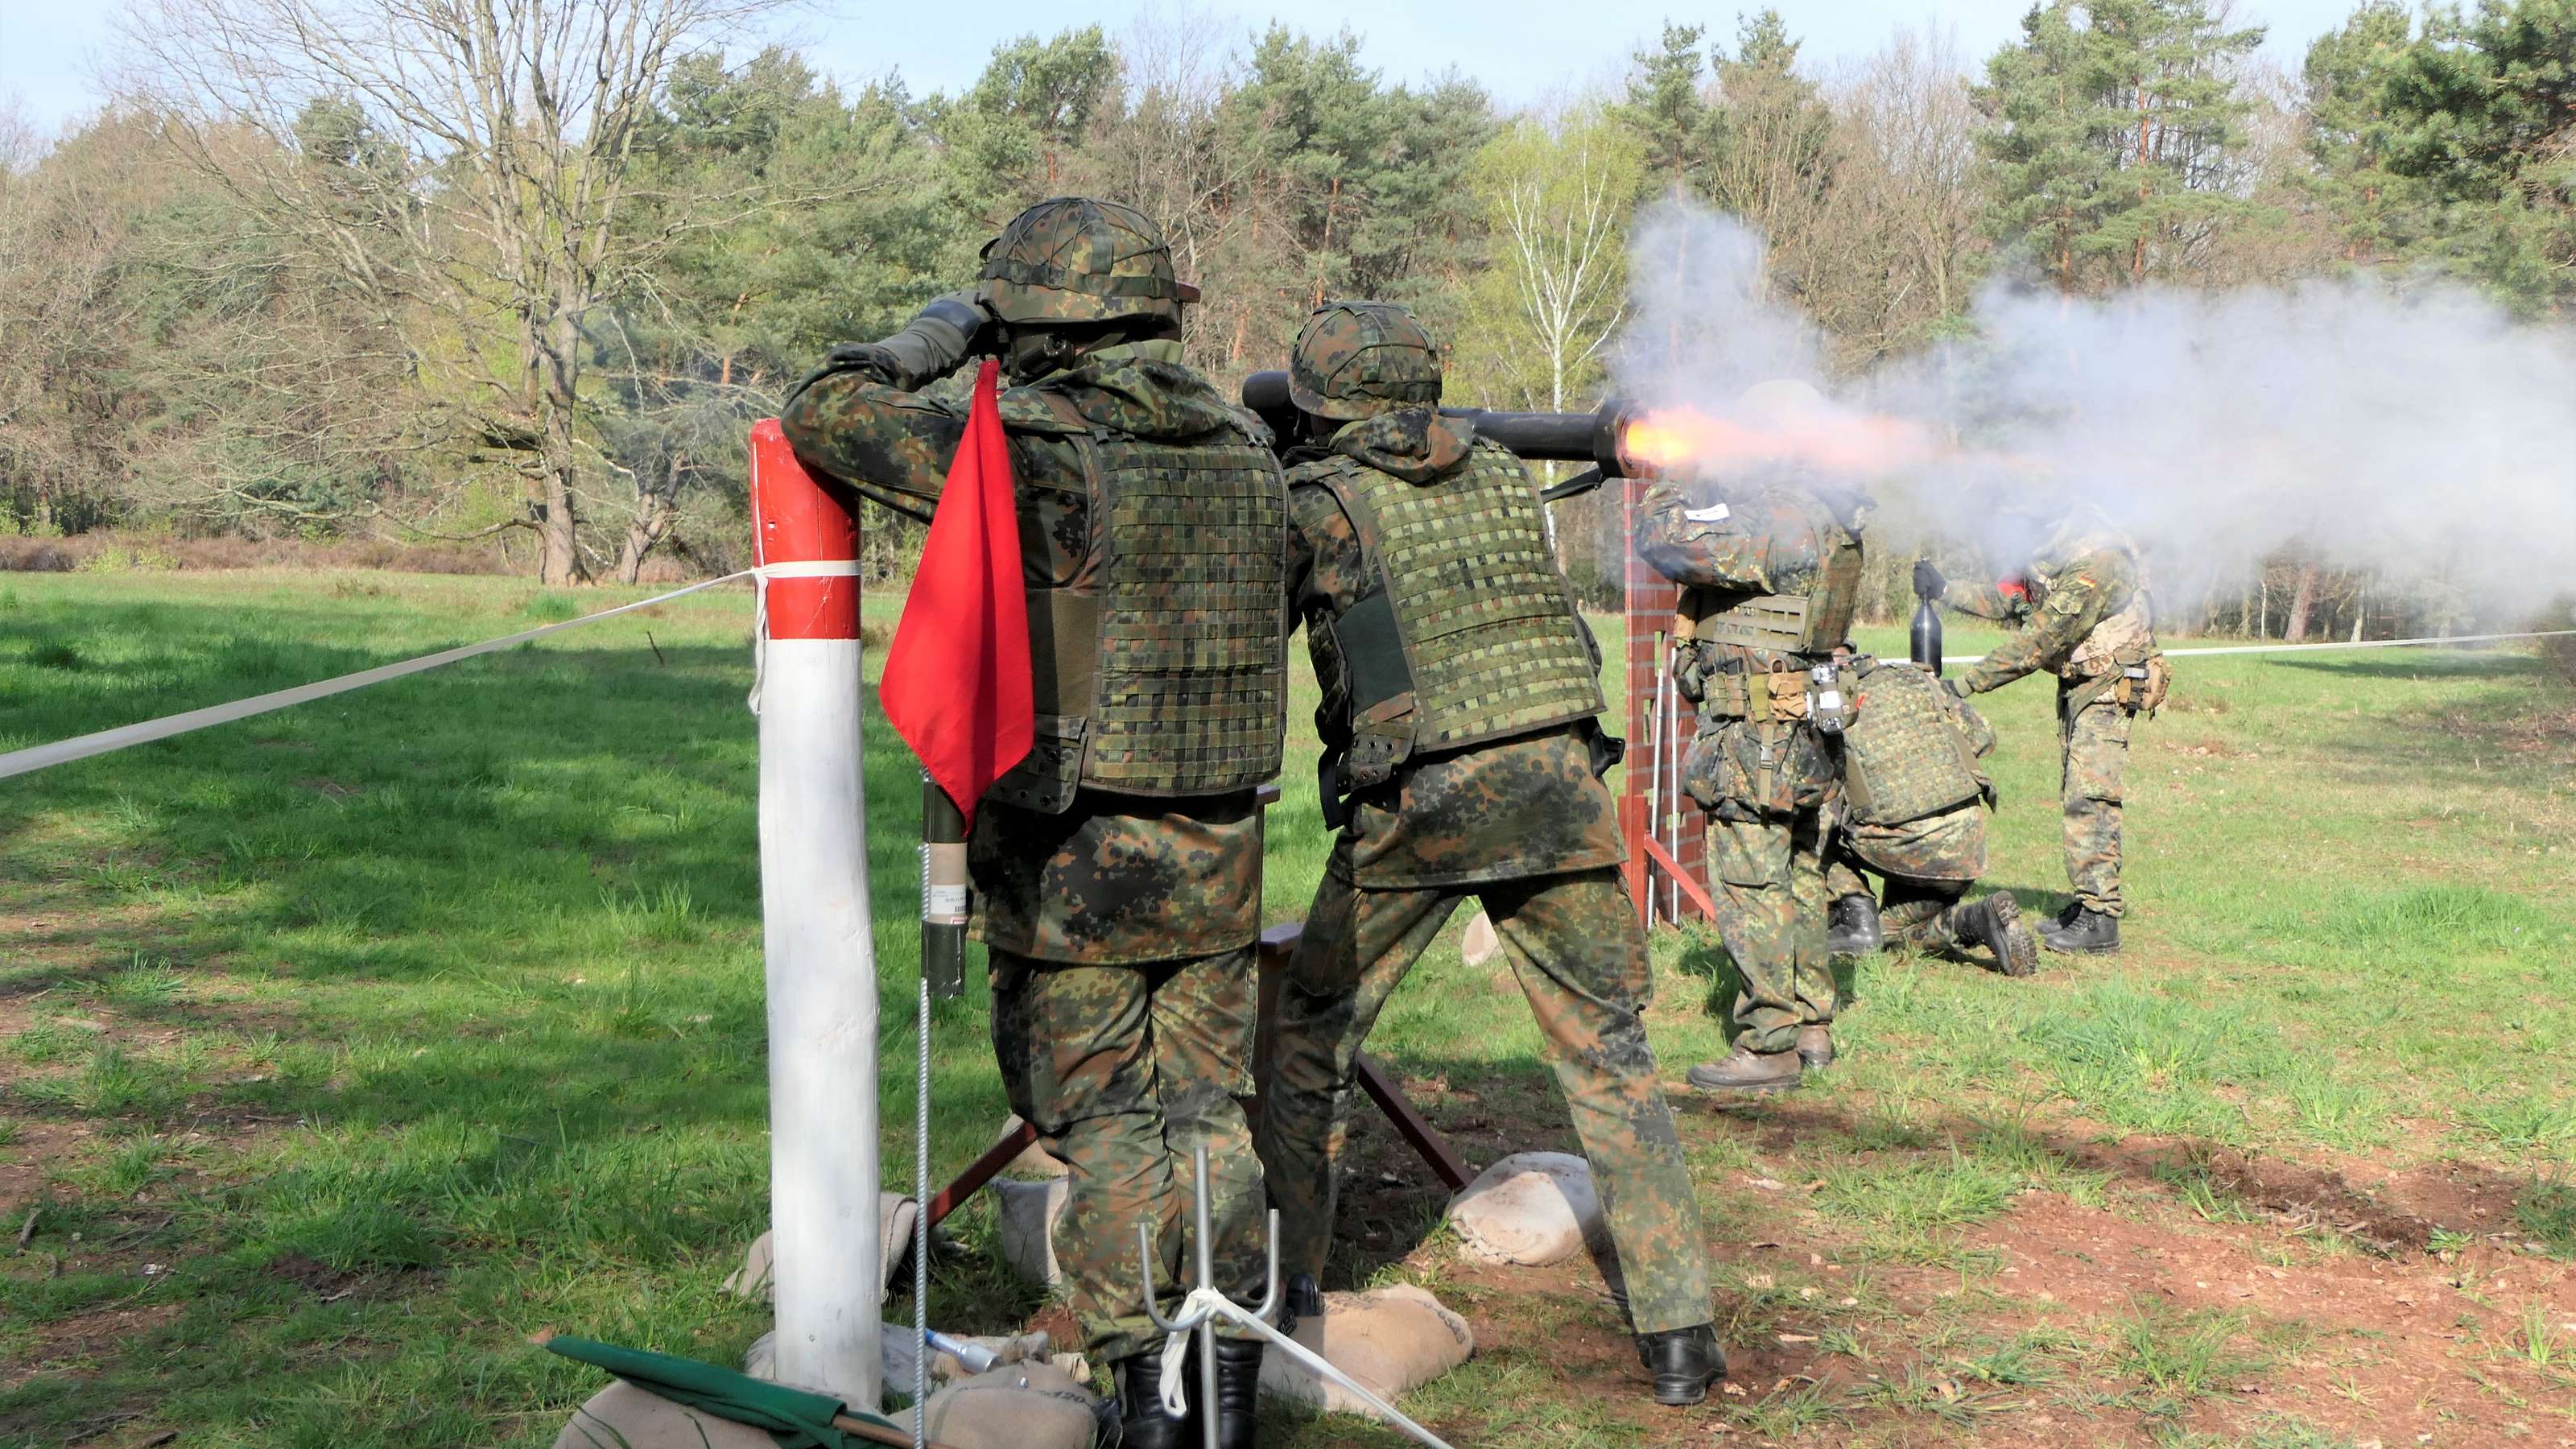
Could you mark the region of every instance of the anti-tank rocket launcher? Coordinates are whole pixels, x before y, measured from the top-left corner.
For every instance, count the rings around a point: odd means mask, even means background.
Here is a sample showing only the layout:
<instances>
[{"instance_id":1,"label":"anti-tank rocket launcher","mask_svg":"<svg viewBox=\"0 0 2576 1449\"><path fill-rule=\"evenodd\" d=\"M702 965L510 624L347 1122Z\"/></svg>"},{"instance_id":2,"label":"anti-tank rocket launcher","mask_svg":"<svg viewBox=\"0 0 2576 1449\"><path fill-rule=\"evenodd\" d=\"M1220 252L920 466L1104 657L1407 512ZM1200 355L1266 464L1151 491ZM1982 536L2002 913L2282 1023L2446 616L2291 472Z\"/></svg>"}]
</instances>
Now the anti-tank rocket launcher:
<instances>
[{"instance_id":1,"label":"anti-tank rocket launcher","mask_svg":"<svg viewBox=\"0 0 2576 1449\"><path fill-rule=\"evenodd\" d=\"M1471 423L1477 435L1500 444L1524 460L1586 463L1591 466L1544 490L1545 501L1553 502L1592 491L1608 479L1652 475L1647 463L1632 447L1631 432L1642 415L1632 405L1614 400L1591 412L1529 412L1443 407L1441 414ZM1288 374L1280 369L1249 374L1241 388L1242 405L1266 421L1282 449L1298 437L1301 414L1290 397Z\"/></svg>"}]
</instances>

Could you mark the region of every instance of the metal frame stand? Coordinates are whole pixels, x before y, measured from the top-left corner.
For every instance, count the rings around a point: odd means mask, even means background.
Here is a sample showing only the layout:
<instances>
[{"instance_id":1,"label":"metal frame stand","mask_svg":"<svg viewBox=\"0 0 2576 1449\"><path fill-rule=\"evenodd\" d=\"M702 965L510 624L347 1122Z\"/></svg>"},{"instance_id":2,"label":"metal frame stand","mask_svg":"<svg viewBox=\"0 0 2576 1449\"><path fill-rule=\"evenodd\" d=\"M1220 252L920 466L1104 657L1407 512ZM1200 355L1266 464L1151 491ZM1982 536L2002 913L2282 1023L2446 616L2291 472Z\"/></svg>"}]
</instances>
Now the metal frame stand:
<instances>
[{"instance_id":1,"label":"metal frame stand","mask_svg":"<svg viewBox=\"0 0 2576 1449\"><path fill-rule=\"evenodd\" d=\"M1169 1338L1194 1332L1199 1356L1198 1390L1205 1449L1218 1449L1215 1337L1216 1304L1204 1300L1212 1298L1232 1303L1215 1285L1213 1266L1213 1235L1208 1176L1208 1149L1201 1145L1193 1150L1193 1205L1195 1286L1177 1318L1165 1319L1157 1305L1154 1232L1151 1224L1138 1223L1139 1263L1146 1311L1153 1324ZM1280 1287L1277 1209L1267 1212L1267 1274L1265 1294L1259 1309L1248 1310L1252 1318L1270 1324L1280 1302Z\"/></svg>"}]
</instances>

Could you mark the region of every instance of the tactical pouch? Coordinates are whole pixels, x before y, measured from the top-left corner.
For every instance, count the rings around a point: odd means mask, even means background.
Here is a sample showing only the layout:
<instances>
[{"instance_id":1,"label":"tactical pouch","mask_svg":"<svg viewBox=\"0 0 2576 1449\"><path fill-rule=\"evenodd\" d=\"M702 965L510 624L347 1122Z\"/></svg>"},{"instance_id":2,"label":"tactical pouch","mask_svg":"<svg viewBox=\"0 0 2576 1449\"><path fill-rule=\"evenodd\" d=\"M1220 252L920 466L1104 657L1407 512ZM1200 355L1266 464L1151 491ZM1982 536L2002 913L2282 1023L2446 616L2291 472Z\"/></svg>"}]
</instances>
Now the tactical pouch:
<instances>
[{"instance_id":1,"label":"tactical pouch","mask_svg":"<svg viewBox=\"0 0 2576 1449\"><path fill-rule=\"evenodd\" d=\"M1784 666L1777 666L1761 676L1768 710L1761 718L1796 721L1808 718L1810 712L1809 677L1805 671L1793 671Z\"/></svg>"},{"instance_id":2,"label":"tactical pouch","mask_svg":"<svg viewBox=\"0 0 2576 1449\"><path fill-rule=\"evenodd\" d=\"M1361 713L1354 722L1353 736L1342 764L1342 781L1347 790L1355 792L1386 784L1411 753L1415 735L1415 699L1409 692L1381 702Z\"/></svg>"},{"instance_id":3,"label":"tactical pouch","mask_svg":"<svg viewBox=\"0 0 2576 1449\"><path fill-rule=\"evenodd\" d=\"M2109 691L2113 702L2133 714L2142 713L2153 714L2164 703L2169 691L2170 669L2163 656L2159 653L2136 663L2122 663L2115 666L2117 672Z\"/></svg>"},{"instance_id":4,"label":"tactical pouch","mask_svg":"<svg viewBox=\"0 0 2576 1449\"><path fill-rule=\"evenodd\" d=\"M1034 742L1030 754L993 784L988 796L1017 806L1047 814L1061 814L1070 807L1081 780L1088 721L1084 716L1039 714L1035 718Z\"/></svg>"}]
</instances>

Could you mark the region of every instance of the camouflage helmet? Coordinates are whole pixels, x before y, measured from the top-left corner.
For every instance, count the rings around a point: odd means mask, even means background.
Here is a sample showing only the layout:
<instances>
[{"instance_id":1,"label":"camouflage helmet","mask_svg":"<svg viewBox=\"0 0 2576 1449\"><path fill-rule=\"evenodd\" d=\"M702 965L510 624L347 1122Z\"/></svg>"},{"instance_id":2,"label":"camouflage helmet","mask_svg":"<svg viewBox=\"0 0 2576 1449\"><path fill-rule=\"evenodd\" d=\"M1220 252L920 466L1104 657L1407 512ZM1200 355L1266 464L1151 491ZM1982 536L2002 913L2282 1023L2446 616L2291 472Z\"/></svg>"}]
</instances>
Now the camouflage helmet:
<instances>
[{"instance_id":1,"label":"camouflage helmet","mask_svg":"<svg viewBox=\"0 0 2576 1449\"><path fill-rule=\"evenodd\" d=\"M1160 230L1140 212L1121 204L1084 197L1058 197L1038 203L1017 215L983 251L981 299L994 316L1007 323L1100 322L1142 316L1178 324L1181 303L1196 300L1196 290L1177 281L1167 244Z\"/></svg>"},{"instance_id":2,"label":"camouflage helmet","mask_svg":"<svg viewBox=\"0 0 2576 1449\"><path fill-rule=\"evenodd\" d=\"M1339 301L1320 306L1305 323L1294 345L1289 370L1289 391L1295 406L1311 415L1343 420L1362 418L1410 405L1437 404L1442 393L1442 370L1439 346L1407 309L1392 303Z\"/></svg>"}]
</instances>

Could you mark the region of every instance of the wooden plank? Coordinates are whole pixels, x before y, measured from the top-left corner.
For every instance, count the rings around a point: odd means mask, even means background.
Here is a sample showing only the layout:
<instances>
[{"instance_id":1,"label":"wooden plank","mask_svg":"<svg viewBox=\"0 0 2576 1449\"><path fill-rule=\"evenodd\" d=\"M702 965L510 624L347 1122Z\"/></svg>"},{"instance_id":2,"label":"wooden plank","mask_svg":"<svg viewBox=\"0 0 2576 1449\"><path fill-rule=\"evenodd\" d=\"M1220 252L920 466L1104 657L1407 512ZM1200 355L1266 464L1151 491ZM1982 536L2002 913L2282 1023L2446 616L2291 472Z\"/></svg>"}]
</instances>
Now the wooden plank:
<instances>
[{"instance_id":1,"label":"wooden plank","mask_svg":"<svg viewBox=\"0 0 2576 1449\"><path fill-rule=\"evenodd\" d=\"M1355 1074L1360 1086L1380 1108L1407 1143L1453 1194L1464 1189L1473 1179L1473 1171L1372 1057L1362 1052L1355 1060Z\"/></svg>"},{"instance_id":2,"label":"wooden plank","mask_svg":"<svg viewBox=\"0 0 2576 1449\"><path fill-rule=\"evenodd\" d=\"M930 1226L935 1227L959 1205L986 1185L1023 1151L1038 1142L1038 1132L1023 1120L1015 1132L1006 1136L980 1156L932 1199L928 1208Z\"/></svg>"},{"instance_id":3,"label":"wooden plank","mask_svg":"<svg viewBox=\"0 0 2576 1449\"><path fill-rule=\"evenodd\" d=\"M1640 838L1645 853L1677 883L1684 894L1705 918L1713 922L1717 917L1717 910L1712 898L1692 872L1682 867L1662 844L1649 833Z\"/></svg>"}]
</instances>

